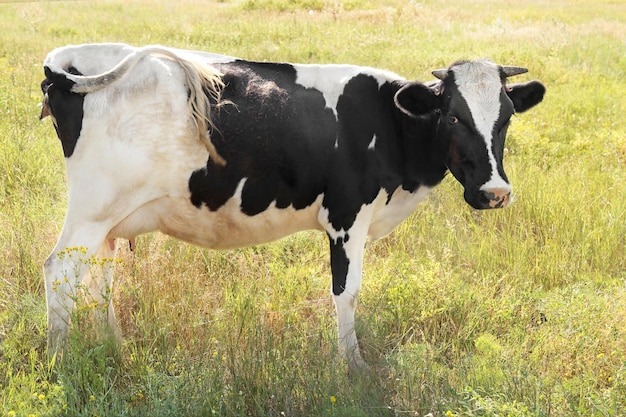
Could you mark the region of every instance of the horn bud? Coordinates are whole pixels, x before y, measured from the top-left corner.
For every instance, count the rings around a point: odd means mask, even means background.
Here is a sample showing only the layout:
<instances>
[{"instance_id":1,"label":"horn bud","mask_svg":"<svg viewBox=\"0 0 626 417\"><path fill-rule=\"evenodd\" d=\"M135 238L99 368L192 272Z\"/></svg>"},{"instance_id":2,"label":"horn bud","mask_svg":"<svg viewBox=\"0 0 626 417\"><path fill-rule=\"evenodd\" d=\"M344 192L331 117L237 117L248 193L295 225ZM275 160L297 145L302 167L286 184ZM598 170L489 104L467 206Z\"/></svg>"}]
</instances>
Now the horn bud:
<instances>
[{"instance_id":1,"label":"horn bud","mask_svg":"<svg viewBox=\"0 0 626 417\"><path fill-rule=\"evenodd\" d=\"M511 66L502 66L501 68L506 76L509 77L526 73L528 72L528 69L523 67Z\"/></svg>"},{"instance_id":2,"label":"horn bud","mask_svg":"<svg viewBox=\"0 0 626 417\"><path fill-rule=\"evenodd\" d=\"M434 76L440 80L444 81L446 77L448 72L448 69L438 69L431 72L433 76Z\"/></svg>"}]
</instances>

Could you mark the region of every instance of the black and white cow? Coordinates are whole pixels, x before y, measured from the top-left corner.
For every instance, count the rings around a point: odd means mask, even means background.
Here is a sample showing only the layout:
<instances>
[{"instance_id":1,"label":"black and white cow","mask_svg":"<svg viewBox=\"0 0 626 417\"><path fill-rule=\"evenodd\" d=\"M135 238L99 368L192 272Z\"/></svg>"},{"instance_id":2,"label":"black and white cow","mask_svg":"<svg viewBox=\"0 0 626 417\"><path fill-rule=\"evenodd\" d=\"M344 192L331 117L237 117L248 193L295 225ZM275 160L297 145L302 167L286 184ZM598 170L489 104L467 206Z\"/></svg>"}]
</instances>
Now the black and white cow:
<instances>
[{"instance_id":1,"label":"black and white cow","mask_svg":"<svg viewBox=\"0 0 626 417\"><path fill-rule=\"evenodd\" d=\"M42 118L51 115L65 155L69 193L67 215L59 241L44 265L50 349L56 350L66 336L76 288L88 275L88 259L114 258L116 238L133 239L140 234L158 230L176 238L208 248L233 248L268 242L305 229L325 231L329 239L333 297L337 308L339 349L351 365L363 365L354 328L354 314L361 281L363 253L367 237L375 239L388 235L450 171L463 186L465 200L476 209L505 207L511 202L511 188L502 165L506 132L512 115L529 109L541 101L546 88L539 82L506 85L507 77L526 72L525 68L500 66L486 60L457 62L447 69L432 72L438 80L426 84L407 81L396 74L372 68L347 65L305 65L246 61L219 55L153 46L138 48L120 44L91 44L58 48L45 57ZM112 267L106 267L92 290L112 285ZM119 335L111 303L108 309L110 323Z\"/></svg>"}]
</instances>

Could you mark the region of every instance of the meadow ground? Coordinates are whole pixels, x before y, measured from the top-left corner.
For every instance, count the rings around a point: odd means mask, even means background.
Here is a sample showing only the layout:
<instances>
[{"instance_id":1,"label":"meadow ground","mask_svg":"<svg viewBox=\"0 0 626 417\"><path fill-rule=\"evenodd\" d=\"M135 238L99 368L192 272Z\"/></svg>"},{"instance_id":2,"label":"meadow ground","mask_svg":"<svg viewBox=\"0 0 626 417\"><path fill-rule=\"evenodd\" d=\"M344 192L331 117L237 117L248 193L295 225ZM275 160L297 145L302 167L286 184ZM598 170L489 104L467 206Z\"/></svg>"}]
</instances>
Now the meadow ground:
<instances>
[{"instance_id":1,"label":"meadow ground","mask_svg":"<svg viewBox=\"0 0 626 417\"><path fill-rule=\"evenodd\" d=\"M507 0L411 1L251 0L214 2L136 1L0 3L0 416L393 416L617 416L626 415L626 196L624 192L626 151L626 5L617 0ZM42 58L52 49L69 43L117 41L138 45L158 43L261 60L352 63L386 68L411 79L431 80L430 71L462 58L489 57L502 64L526 66L530 72L515 80L539 79L549 88L544 103L515 119L509 133L505 166L517 200L506 210L476 213L463 202L461 188L451 176L391 236L368 244L357 330L371 370L348 379L346 365L337 357L326 240L314 231L255 248L220 252L200 250L157 234L140 237L135 254L123 249L113 296L126 340L120 348L95 333L88 302L76 310L70 344L61 361L49 364L45 352L45 301L41 268L61 228L66 202L63 155L50 121L38 122Z\"/></svg>"}]
</instances>

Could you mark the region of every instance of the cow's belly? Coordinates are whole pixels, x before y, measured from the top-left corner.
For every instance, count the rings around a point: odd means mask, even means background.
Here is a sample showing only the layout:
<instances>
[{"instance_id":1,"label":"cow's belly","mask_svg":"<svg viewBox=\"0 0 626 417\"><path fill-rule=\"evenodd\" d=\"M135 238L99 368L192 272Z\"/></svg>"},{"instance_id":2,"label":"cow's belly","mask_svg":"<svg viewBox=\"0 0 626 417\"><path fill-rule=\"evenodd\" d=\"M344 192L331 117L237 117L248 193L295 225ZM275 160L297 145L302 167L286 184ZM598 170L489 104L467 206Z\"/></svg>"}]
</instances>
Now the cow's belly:
<instances>
[{"instance_id":1,"label":"cow's belly","mask_svg":"<svg viewBox=\"0 0 626 417\"><path fill-rule=\"evenodd\" d=\"M141 234L157 230L176 238L203 247L218 249L224 249L249 246L276 240L299 231L313 229L321 229L317 216L321 205L322 195L312 205L300 210L289 207L282 209L271 206L266 210L254 216L248 216L240 211L238 199L232 199L216 211L210 211L207 207L198 208L191 204L188 198L181 197L177 198L167 197L150 202L137 210L116 226L109 234L109 238L123 237L129 239Z\"/></svg>"}]
</instances>

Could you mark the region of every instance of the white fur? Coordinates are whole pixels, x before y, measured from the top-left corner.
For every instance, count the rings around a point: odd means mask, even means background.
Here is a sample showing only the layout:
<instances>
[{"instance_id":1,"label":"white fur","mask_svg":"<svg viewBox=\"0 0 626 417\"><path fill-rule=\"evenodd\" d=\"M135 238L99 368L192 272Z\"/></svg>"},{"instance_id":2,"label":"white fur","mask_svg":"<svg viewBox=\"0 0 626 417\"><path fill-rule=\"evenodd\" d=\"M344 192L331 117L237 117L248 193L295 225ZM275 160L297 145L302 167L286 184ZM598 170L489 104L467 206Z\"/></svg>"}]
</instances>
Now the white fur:
<instances>
[{"instance_id":1,"label":"white fur","mask_svg":"<svg viewBox=\"0 0 626 417\"><path fill-rule=\"evenodd\" d=\"M495 157L492 148L493 139L492 134L494 126L500 115L500 96L502 85L498 66L486 60L479 60L465 63L452 67L458 89L468 105L478 131L484 139L491 167L491 177L480 189L499 188L510 189L510 185L499 174Z\"/></svg>"},{"instance_id":2,"label":"white fur","mask_svg":"<svg viewBox=\"0 0 626 417\"><path fill-rule=\"evenodd\" d=\"M376 134L374 134L372 139L369 144L367 149L370 150L374 150L375 148L377 138Z\"/></svg>"},{"instance_id":3,"label":"white fur","mask_svg":"<svg viewBox=\"0 0 626 417\"><path fill-rule=\"evenodd\" d=\"M416 206L426 198L430 192L430 187L421 186L413 194L405 190L400 187L393 192L391 200L387 205L386 201L388 196L386 192L381 191L378 198L375 200L376 208L369 227L368 234L372 239L378 239L384 237L392 231L415 210Z\"/></svg>"}]
</instances>

